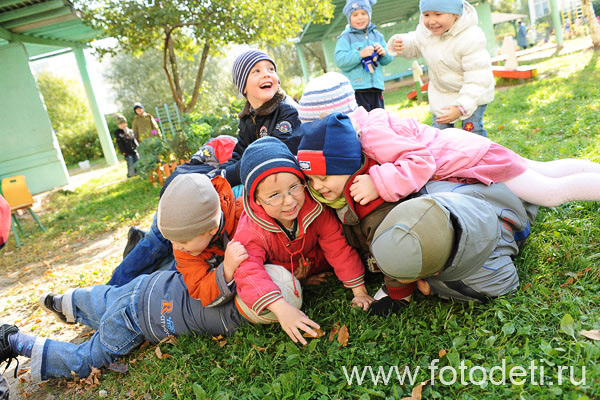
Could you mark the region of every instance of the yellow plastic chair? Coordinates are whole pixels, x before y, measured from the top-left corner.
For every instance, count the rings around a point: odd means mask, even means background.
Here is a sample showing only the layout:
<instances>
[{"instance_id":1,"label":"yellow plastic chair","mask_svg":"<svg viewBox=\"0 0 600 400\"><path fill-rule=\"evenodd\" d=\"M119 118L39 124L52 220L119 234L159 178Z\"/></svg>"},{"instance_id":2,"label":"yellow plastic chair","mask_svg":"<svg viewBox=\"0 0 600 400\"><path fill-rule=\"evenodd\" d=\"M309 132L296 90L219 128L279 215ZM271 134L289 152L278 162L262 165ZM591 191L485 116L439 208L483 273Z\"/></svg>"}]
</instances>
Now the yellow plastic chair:
<instances>
[{"instance_id":1,"label":"yellow plastic chair","mask_svg":"<svg viewBox=\"0 0 600 400\"><path fill-rule=\"evenodd\" d=\"M1 186L1 191L3 196L11 207L11 219L12 229L15 236L17 247L22 246L16 229L16 227L23 237L24 233L20 223L16 215L16 210L27 209L33 218L44 232L48 232L47 231L31 208L34 202L33 198L26 184L25 175L19 175L17 176L9 177L2 179Z\"/></svg>"}]
</instances>

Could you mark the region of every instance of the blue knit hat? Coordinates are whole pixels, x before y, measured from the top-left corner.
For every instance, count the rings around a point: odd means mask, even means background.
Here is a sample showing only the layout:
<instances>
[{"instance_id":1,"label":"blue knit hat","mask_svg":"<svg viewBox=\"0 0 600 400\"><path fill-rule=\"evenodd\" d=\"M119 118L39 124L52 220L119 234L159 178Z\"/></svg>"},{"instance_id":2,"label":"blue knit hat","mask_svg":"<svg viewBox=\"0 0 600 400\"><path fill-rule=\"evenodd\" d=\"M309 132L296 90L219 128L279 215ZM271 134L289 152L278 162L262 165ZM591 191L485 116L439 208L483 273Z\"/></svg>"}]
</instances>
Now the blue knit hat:
<instances>
[{"instance_id":1,"label":"blue knit hat","mask_svg":"<svg viewBox=\"0 0 600 400\"><path fill-rule=\"evenodd\" d=\"M297 157L301 170L307 175L352 175L361 167L362 157L361 145L349 116L339 113L333 113L318 121L301 124L302 136L298 149Z\"/></svg>"},{"instance_id":2,"label":"blue knit hat","mask_svg":"<svg viewBox=\"0 0 600 400\"><path fill-rule=\"evenodd\" d=\"M453 14L462 15L464 6L463 5L463 0L420 0L420 12L422 13L428 11L436 11L440 12Z\"/></svg>"},{"instance_id":3,"label":"blue knit hat","mask_svg":"<svg viewBox=\"0 0 600 400\"><path fill-rule=\"evenodd\" d=\"M345 76L338 72L329 72L310 80L303 92L301 99L299 100L298 115L301 122L313 122L331 113L338 112L346 114L355 111L358 107L355 98L354 90L350 82Z\"/></svg>"},{"instance_id":4,"label":"blue knit hat","mask_svg":"<svg viewBox=\"0 0 600 400\"><path fill-rule=\"evenodd\" d=\"M343 13L345 14L350 24L350 17L353 12L360 9L364 9L368 14L369 18L369 22L371 22L371 17L372 11L371 6L375 4L378 0L346 0L346 4L343 9Z\"/></svg>"},{"instance_id":5,"label":"blue knit hat","mask_svg":"<svg viewBox=\"0 0 600 400\"><path fill-rule=\"evenodd\" d=\"M276 70L276 65L269 55L262 51L261 50L251 49L238 56L234 62L232 72L233 83L234 83L242 95L244 95L244 91L249 74L253 66L262 60L266 60L272 63Z\"/></svg>"},{"instance_id":6,"label":"blue knit hat","mask_svg":"<svg viewBox=\"0 0 600 400\"><path fill-rule=\"evenodd\" d=\"M248 146L244 152L240 162L240 178L246 194L253 199L255 198L255 192L257 187L260 182L270 175L282 172L286 172L294 174L304 181L304 176L298 165L297 160L284 143L273 137L266 136L257 140Z\"/></svg>"},{"instance_id":7,"label":"blue knit hat","mask_svg":"<svg viewBox=\"0 0 600 400\"><path fill-rule=\"evenodd\" d=\"M140 109L144 110L144 108L142 104L138 102L136 102L133 107L134 113L137 108L142 108Z\"/></svg>"}]
</instances>

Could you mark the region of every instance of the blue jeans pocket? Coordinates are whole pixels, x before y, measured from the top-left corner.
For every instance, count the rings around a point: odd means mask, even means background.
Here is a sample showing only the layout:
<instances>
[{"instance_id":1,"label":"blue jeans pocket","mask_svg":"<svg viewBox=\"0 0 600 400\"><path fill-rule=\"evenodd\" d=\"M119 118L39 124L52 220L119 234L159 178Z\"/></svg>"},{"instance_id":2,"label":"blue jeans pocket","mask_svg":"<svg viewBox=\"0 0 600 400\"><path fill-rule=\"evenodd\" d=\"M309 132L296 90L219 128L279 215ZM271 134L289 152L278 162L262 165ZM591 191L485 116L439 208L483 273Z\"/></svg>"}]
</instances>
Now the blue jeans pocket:
<instances>
[{"instance_id":1,"label":"blue jeans pocket","mask_svg":"<svg viewBox=\"0 0 600 400\"><path fill-rule=\"evenodd\" d=\"M132 321L131 317L127 311L127 308L120 308L106 319L101 322L99 337L101 343L114 354L119 355L124 355L129 353L142 343L144 339L143 335L137 326Z\"/></svg>"}]
</instances>

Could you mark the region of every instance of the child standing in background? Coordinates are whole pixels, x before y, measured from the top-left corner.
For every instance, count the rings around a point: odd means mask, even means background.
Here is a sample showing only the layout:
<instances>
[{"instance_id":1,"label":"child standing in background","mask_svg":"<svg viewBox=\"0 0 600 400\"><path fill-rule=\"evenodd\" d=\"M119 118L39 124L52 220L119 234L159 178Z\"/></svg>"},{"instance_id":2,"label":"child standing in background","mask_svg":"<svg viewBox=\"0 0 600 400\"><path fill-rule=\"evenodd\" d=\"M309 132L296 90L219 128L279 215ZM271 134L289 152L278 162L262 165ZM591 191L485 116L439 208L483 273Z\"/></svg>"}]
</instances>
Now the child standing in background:
<instances>
[{"instance_id":1,"label":"child standing in background","mask_svg":"<svg viewBox=\"0 0 600 400\"><path fill-rule=\"evenodd\" d=\"M132 128L136 136L140 142L149 137L157 137L162 139L162 134L155 119L151 114L146 112L143 105L140 103L135 103L133 108L135 115L132 121Z\"/></svg>"},{"instance_id":2,"label":"child standing in background","mask_svg":"<svg viewBox=\"0 0 600 400\"><path fill-rule=\"evenodd\" d=\"M355 91L357 103L369 111L375 108L384 108L384 102L382 93L384 89L383 73L380 67L390 63L394 58L385 52L385 40L382 34L376 30L376 26L371 21L371 7L377 0L347 0L343 12L347 17L349 25L339 37L335 48L335 63L350 81Z\"/></svg>"},{"instance_id":3,"label":"child standing in background","mask_svg":"<svg viewBox=\"0 0 600 400\"><path fill-rule=\"evenodd\" d=\"M137 175L137 171L134 164L138 161L139 156L136 150L139 144L132 129L128 128L126 118L122 115L117 115L117 123L118 129L114 131L114 133L119 150L124 157L127 163L128 171L127 178Z\"/></svg>"},{"instance_id":4,"label":"child standing in background","mask_svg":"<svg viewBox=\"0 0 600 400\"><path fill-rule=\"evenodd\" d=\"M478 26L477 12L468 2L461 0L420 0L421 19L416 30L405 34L396 34L387 42L387 50L391 56L401 55L407 59L423 57L428 66L429 83L428 94L433 120L433 126L442 129L452 127L459 118L462 122L462 129L488 137L483 125L483 117L487 104L494 99L494 81L489 54L486 49L486 36Z\"/></svg>"}]
</instances>

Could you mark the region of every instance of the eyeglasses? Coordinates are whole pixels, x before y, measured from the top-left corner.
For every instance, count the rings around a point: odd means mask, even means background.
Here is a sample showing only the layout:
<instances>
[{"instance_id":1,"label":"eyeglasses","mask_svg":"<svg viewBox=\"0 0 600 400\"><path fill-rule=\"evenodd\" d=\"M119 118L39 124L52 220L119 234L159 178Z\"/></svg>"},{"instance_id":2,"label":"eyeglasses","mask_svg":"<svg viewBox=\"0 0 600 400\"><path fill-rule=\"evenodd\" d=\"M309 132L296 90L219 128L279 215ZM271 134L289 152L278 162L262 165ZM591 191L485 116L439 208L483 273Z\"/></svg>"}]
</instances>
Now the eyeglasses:
<instances>
[{"instance_id":1,"label":"eyeglasses","mask_svg":"<svg viewBox=\"0 0 600 400\"><path fill-rule=\"evenodd\" d=\"M283 193L275 194L270 197L268 201L261 200L264 204L276 207L282 205L285 195L289 195L293 197L297 197L303 192L306 185L300 183L291 187L287 192Z\"/></svg>"}]
</instances>

